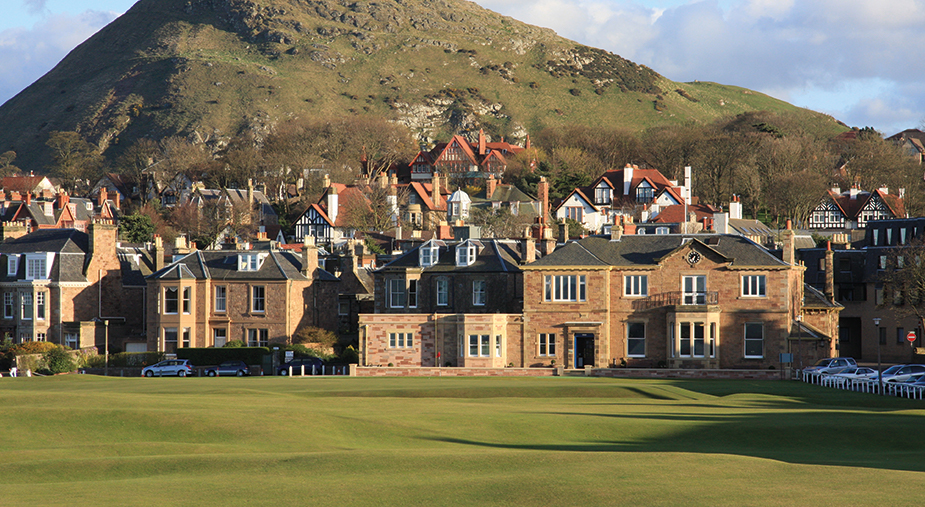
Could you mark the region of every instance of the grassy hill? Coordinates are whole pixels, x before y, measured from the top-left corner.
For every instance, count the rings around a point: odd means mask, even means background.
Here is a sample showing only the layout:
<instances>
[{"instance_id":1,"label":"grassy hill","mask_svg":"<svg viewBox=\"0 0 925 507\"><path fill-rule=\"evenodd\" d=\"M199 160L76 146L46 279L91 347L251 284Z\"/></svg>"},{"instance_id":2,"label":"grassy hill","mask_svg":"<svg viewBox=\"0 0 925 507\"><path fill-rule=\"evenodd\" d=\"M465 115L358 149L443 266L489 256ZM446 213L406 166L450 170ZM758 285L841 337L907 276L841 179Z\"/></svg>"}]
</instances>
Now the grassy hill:
<instances>
[{"instance_id":1,"label":"grassy hill","mask_svg":"<svg viewBox=\"0 0 925 507\"><path fill-rule=\"evenodd\" d=\"M371 114L408 124L423 141L484 127L490 135L521 139L532 130L569 124L609 125L637 130L665 123L703 122L747 111L799 112L817 130L837 132L845 128L835 120L746 89L704 82L676 83L619 56L558 37L552 31L528 25L461 0L398 0L375 2L337 0L140 0L133 8L71 52L51 72L0 107L0 151L15 150L19 167L41 171L47 162L44 144L52 130L77 130L111 156L140 138L183 135L218 147L238 133L249 130L261 136L288 119Z\"/></svg>"},{"instance_id":2,"label":"grassy hill","mask_svg":"<svg viewBox=\"0 0 925 507\"><path fill-rule=\"evenodd\" d=\"M154 379L71 375L0 380L0 421L4 429L0 484L3 505L207 505L503 505L507 506L642 505L731 506L754 505L832 505L835 491L887 505L915 505L925 493L921 447L913 433L923 418L922 402L835 390L787 381L717 381L568 378L283 378L279 377Z\"/></svg>"}]
</instances>

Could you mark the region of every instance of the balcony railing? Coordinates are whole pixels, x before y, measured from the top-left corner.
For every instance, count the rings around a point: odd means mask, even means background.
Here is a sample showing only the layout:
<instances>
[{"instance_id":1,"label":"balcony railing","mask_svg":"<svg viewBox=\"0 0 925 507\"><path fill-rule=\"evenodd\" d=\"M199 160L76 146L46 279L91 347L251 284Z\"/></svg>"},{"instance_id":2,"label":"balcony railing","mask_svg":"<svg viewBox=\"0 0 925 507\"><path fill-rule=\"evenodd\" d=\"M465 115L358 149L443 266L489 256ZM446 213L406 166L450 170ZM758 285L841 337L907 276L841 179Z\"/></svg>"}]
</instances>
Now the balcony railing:
<instances>
[{"instance_id":1,"label":"balcony railing","mask_svg":"<svg viewBox=\"0 0 925 507\"><path fill-rule=\"evenodd\" d=\"M661 307L670 306L680 306L684 305L695 306L715 305L718 304L718 292L687 293L678 291L679 292L667 292L655 294L633 302L633 306L634 310L648 310Z\"/></svg>"}]
</instances>

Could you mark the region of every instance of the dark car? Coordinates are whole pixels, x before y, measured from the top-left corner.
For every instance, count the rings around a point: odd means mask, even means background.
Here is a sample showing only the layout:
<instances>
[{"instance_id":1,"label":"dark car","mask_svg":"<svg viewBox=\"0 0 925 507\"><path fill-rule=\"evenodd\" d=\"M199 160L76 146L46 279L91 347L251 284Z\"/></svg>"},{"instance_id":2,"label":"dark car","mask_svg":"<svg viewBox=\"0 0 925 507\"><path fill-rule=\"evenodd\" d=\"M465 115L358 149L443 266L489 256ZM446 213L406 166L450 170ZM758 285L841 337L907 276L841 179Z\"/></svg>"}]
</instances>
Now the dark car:
<instances>
[{"instance_id":1,"label":"dark car","mask_svg":"<svg viewBox=\"0 0 925 507\"><path fill-rule=\"evenodd\" d=\"M278 374L284 376L288 375L291 367L293 375L307 375L322 374L322 369L324 364L322 359L315 357L301 357L299 358L295 358L291 361L280 366L278 370Z\"/></svg>"},{"instance_id":2,"label":"dark car","mask_svg":"<svg viewBox=\"0 0 925 507\"><path fill-rule=\"evenodd\" d=\"M243 361L235 360L225 361L216 367L212 367L207 370L206 374L211 377L218 376L244 376L251 375L248 366Z\"/></svg>"}]
</instances>

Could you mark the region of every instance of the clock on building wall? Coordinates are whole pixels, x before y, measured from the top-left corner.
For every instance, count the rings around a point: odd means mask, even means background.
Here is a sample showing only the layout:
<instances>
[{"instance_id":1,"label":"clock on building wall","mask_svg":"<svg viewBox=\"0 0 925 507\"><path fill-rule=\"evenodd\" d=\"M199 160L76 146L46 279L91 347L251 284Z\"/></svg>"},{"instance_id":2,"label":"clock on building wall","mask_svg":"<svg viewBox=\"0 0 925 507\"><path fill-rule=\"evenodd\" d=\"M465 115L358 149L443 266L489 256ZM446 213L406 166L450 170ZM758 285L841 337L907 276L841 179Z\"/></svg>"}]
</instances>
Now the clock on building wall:
<instances>
[{"instance_id":1,"label":"clock on building wall","mask_svg":"<svg viewBox=\"0 0 925 507\"><path fill-rule=\"evenodd\" d=\"M692 266L699 262L702 258L701 254L697 251L691 250L688 254L686 259L688 263Z\"/></svg>"}]
</instances>

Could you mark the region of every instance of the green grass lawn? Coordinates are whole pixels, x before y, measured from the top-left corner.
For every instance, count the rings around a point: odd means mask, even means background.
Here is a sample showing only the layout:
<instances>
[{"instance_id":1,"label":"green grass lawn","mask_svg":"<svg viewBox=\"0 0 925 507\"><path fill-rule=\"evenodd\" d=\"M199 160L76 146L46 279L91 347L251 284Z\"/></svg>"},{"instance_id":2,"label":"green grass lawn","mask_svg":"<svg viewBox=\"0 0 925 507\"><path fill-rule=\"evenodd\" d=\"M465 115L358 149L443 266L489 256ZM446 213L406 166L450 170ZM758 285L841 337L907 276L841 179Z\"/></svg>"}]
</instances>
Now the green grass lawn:
<instances>
[{"instance_id":1,"label":"green grass lawn","mask_svg":"<svg viewBox=\"0 0 925 507\"><path fill-rule=\"evenodd\" d=\"M910 506L925 497L925 457L920 435L925 415L925 403L832 390L794 382L705 381L568 378L208 378L110 378L70 375L51 378L0 378L0 505L457 505L706 505L841 505L847 502Z\"/></svg>"}]
</instances>

